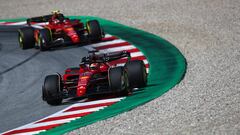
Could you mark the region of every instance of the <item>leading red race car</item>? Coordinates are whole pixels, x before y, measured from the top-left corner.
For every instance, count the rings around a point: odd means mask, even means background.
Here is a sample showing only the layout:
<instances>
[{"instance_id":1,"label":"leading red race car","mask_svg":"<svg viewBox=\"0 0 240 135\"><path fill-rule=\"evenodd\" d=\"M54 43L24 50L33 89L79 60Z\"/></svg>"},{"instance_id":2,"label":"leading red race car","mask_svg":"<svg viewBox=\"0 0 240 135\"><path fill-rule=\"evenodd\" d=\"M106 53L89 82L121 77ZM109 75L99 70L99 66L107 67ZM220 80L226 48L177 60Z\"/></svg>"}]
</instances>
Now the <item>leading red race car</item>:
<instances>
[{"instance_id":1,"label":"leading red race car","mask_svg":"<svg viewBox=\"0 0 240 135\"><path fill-rule=\"evenodd\" d=\"M59 74L50 75L46 76L42 89L42 97L44 101L51 105L56 105L61 104L64 98L75 97L88 97L94 95L110 94L123 95L127 95L132 93L133 88L141 88L146 86L147 82L147 75L145 66L142 60L131 60L130 53L125 51L103 54L98 54L94 51L90 51L88 56L82 58L82 61L79 67L73 68L69 68L65 70L65 74L62 76ZM126 59L127 57L127 62L122 66L118 66L115 64L117 60L122 58Z\"/></svg>"},{"instance_id":2,"label":"leading red race car","mask_svg":"<svg viewBox=\"0 0 240 135\"><path fill-rule=\"evenodd\" d=\"M23 28L18 29L19 35L19 44L22 49L26 49L33 48L33 47L38 48L42 51L44 51L57 46L69 44L77 44L87 42L97 42L101 40L104 36L104 32L99 23L97 20L91 20L87 22L85 26L84 27L84 23L79 20L66 18L65 16L58 11L53 11L52 14L39 17L36 17L27 19L27 22L28 26ZM42 26L36 25L33 25L37 23L44 23L46 24Z\"/></svg>"}]
</instances>

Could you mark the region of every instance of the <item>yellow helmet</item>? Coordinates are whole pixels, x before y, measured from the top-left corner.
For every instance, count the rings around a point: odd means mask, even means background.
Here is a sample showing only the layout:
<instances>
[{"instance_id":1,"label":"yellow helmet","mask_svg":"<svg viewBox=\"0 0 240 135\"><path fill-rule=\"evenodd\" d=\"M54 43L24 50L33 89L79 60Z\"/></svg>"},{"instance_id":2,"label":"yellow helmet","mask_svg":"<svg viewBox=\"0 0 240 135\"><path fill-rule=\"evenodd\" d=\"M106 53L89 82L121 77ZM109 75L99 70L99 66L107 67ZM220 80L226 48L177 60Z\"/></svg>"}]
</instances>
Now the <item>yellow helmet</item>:
<instances>
[{"instance_id":1,"label":"yellow helmet","mask_svg":"<svg viewBox=\"0 0 240 135\"><path fill-rule=\"evenodd\" d=\"M60 10L55 10L51 12L53 13L51 14L60 14Z\"/></svg>"}]
</instances>

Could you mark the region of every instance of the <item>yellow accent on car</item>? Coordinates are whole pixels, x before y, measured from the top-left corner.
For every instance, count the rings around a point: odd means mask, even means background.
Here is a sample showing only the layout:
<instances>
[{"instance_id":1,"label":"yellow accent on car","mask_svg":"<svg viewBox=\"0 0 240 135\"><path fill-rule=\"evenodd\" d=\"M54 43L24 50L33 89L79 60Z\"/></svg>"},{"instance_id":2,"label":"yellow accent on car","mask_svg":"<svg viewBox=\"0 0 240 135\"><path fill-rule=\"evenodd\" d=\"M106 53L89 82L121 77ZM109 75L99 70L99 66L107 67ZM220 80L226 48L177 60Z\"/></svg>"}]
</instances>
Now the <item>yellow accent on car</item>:
<instances>
[{"instance_id":1,"label":"yellow accent on car","mask_svg":"<svg viewBox=\"0 0 240 135\"><path fill-rule=\"evenodd\" d=\"M60 10L55 10L51 12L53 13L51 14L60 14Z\"/></svg>"},{"instance_id":2,"label":"yellow accent on car","mask_svg":"<svg viewBox=\"0 0 240 135\"><path fill-rule=\"evenodd\" d=\"M81 76L80 79L86 79L90 78L90 76Z\"/></svg>"},{"instance_id":3,"label":"yellow accent on car","mask_svg":"<svg viewBox=\"0 0 240 135\"><path fill-rule=\"evenodd\" d=\"M23 35L21 31L19 29L19 35L20 33L19 38L19 44L22 49L23 47Z\"/></svg>"},{"instance_id":4,"label":"yellow accent on car","mask_svg":"<svg viewBox=\"0 0 240 135\"><path fill-rule=\"evenodd\" d=\"M51 29L49 27L45 26L45 28L47 28L49 30L50 34L51 42L53 40L52 33Z\"/></svg>"},{"instance_id":5,"label":"yellow accent on car","mask_svg":"<svg viewBox=\"0 0 240 135\"><path fill-rule=\"evenodd\" d=\"M88 22L86 25L88 32L89 33L91 33L91 30Z\"/></svg>"}]
</instances>

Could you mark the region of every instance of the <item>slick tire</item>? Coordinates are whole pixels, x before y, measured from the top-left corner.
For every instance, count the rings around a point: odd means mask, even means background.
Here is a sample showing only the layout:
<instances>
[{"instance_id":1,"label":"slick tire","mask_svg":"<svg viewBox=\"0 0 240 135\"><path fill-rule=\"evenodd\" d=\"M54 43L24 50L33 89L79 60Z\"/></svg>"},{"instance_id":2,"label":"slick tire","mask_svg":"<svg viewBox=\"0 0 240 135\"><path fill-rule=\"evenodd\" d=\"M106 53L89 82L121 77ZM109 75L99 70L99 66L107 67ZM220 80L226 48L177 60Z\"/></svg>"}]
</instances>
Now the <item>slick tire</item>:
<instances>
[{"instance_id":1,"label":"slick tire","mask_svg":"<svg viewBox=\"0 0 240 135\"><path fill-rule=\"evenodd\" d=\"M46 29L40 29L39 32L38 39L38 43L40 51L45 51L49 49L50 47L51 38L51 34L50 30L45 28Z\"/></svg>"},{"instance_id":2,"label":"slick tire","mask_svg":"<svg viewBox=\"0 0 240 135\"><path fill-rule=\"evenodd\" d=\"M100 26L99 22L96 20L90 20L92 21L88 21L86 25L89 39L90 39L90 41L94 42L101 41L102 37L103 37L103 33L104 33Z\"/></svg>"},{"instance_id":3,"label":"slick tire","mask_svg":"<svg viewBox=\"0 0 240 135\"><path fill-rule=\"evenodd\" d=\"M132 61L128 61L125 65L125 66L128 76L129 83L131 88L141 88L146 86L147 84L147 77L146 68L144 62L140 60L136 60Z\"/></svg>"},{"instance_id":4,"label":"slick tire","mask_svg":"<svg viewBox=\"0 0 240 135\"><path fill-rule=\"evenodd\" d=\"M117 94L126 95L127 95L131 93L131 90L129 88L129 83L127 73L124 68L125 67L117 67L113 68L110 68L109 71L109 85L111 90L116 92Z\"/></svg>"},{"instance_id":5,"label":"slick tire","mask_svg":"<svg viewBox=\"0 0 240 135\"><path fill-rule=\"evenodd\" d=\"M57 105L61 104L63 99L62 94L63 89L62 85L62 81L60 75L49 75L45 77L44 85L42 87L42 96L43 100L47 102L50 105Z\"/></svg>"},{"instance_id":6,"label":"slick tire","mask_svg":"<svg viewBox=\"0 0 240 135\"><path fill-rule=\"evenodd\" d=\"M34 47L35 45L34 32L34 28L30 27L23 27L25 28L20 28L18 31L18 39L20 48L25 49L29 49Z\"/></svg>"}]
</instances>

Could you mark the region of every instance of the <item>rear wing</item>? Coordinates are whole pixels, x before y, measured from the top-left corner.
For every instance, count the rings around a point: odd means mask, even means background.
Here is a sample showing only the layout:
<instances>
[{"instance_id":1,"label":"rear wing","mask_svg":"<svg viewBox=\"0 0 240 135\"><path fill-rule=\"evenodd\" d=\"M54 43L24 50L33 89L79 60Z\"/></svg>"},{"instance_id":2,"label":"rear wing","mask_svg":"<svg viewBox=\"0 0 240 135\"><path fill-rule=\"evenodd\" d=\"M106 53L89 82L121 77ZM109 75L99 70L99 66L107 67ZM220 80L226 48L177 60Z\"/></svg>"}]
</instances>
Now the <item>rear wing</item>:
<instances>
[{"instance_id":1,"label":"rear wing","mask_svg":"<svg viewBox=\"0 0 240 135\"><path fill-rule=\"evenodd\" d=\"M90 52L90 55L82 58L82 62L80 62L84 64L99 63L110 62L116 60L126 57L127 57L129 61L131 58L131 56L129 52L125 51L121 51L121 52L108 53L104 54L100 54L96 55L95 53L91 54Z\"/></svg>"},{"instance_id":2,"label":"rear wing","mask_svg":"<svg viewBox=\"0 0 240 135\"><path fill-rule=\"evenodd\" d=\"M129 61L131 58L131 56L129 52L125 51L120 51L122 52L116 52L105 54L106 56L105 57L105 61L108 62L112 61L126 57L127 57Z\"/></svg>"}]
</instances>

